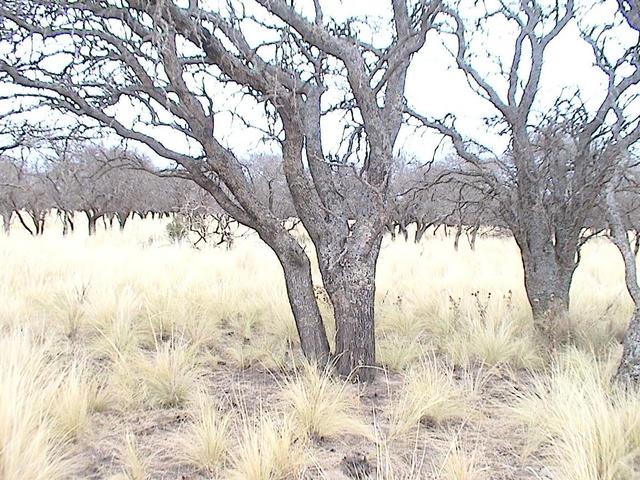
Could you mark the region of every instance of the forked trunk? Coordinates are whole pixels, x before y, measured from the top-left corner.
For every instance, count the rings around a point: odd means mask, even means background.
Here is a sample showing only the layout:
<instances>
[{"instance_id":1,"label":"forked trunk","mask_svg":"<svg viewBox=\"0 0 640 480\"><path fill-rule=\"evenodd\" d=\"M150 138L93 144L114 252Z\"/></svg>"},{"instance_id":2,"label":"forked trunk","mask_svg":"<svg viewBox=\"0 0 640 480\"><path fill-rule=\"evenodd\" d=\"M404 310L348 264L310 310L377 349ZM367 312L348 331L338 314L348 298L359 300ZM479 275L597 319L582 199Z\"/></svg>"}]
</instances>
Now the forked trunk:
<instances>
[{"instance_id":1,"label":"forked trunk","mask_svg":"<svg viewBox=\"0 0 640 480\"><path fill-rule=\"evenodd\" d=\"M420 243L421 240L428 227L428 223L417 222L416 225L416 229L414 237L414 243L416 244Z\"/></svg>"},{"instance_id":2,"label":"forked trunk","mask_svg":"<svg viewBox=\"0 0 640 480\"><path fill-rule=\"evenodd\" d=\"M96 225L98 218L92 212L86 211L85 210L85 214L87 218L88 222L88 232L89 236L92 236L96 234Z\"/></svg>"},{"instance_id":3,"label":"forked trunk","mask_svg":"<svg viewBox=\"0 0 640 480\"><path fill-rule=\"evenodd\" d=\"M116 213L116 215L119 225L119 229L122 233L123 232L128 219L128 214L124 213Z\"/></svg>"}]
</instances>

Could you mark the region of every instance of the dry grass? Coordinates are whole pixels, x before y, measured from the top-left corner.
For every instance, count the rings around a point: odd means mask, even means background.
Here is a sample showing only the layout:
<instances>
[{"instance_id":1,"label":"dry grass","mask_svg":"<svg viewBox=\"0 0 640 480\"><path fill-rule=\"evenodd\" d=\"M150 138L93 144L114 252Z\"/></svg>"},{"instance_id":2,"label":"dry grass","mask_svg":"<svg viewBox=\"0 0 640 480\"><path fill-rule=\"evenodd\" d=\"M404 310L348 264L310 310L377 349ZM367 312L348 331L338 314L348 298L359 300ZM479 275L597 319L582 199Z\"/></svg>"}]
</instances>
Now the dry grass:
<instances>
[{"instance_id":1,"label":"dry grass","mask_svg":"<svg viewBox=\"0 0 640 480\"><path fill-rule=\"evenodd\" d=\"M157 345L155 351L150 354L142 354L134 366L137 370L144 394L145 401L149 406L165 408L182 406L190 399L198 385L198 380L201 373L197 361L196 351L192 348L185 346L177 339L170 342Z\"/></svg>"},{"instance_id":2,"label":"dry grass","mask_svg":"<svg viewBox=\"0 0 640 480\"><path fill-rule=\"evenodd\" d=\"M149 472L149 467L150 459L143 456L139 449L138 442L134 434L128 431L124 439L120 454L122 465L122 474L118 477L128 480L146 480L150 478Z\"/></svg>"},{"instance_id":3,"label":"dry grass","mask_svg":"<svg viewBox=\"0 0 640 480\"><path fill-rule=\"evenodd\" d=\"M257 423L254 419L248 418L245 411L241 434L238 447L232 452L232 469L227 478L241 480L285 480L299 478L308 460L305 455L304 444L304 438L300 436L295 425L289 419L277 417L261 412L258 415Z\"/></svg>"},{"instance_id":4,"label":"dry grass","mask_svg":"<svg viewBox=\"0 0 640 480\"><path fill-rule=\"evenodd\" d=\"M407 373L405 381L392 407L389 431L389 438L394 440L411 434L418 425L437 426L454 419L464 419L475 414L473 407L473 400L477 397L476 388L472 378L468 377L456 380L453 369L432 359L423 359L420 364Z\"/></svg>"},{"instance_id":5,"label":"dry grass","mask_svg":"<svg viewBox=\"0 0 640 480\"><path fill-rule=\"evenodd\" d=\"M197 398L192 410L190 422L186 429L180 433L176 440L179 453L178 457L184 461L195 465L209 472L216 472L225 464L231 444L229 437L231 433L230 428L231 417L227 414L222 413L220 409L207 394L201 393Z\"/></svg>"},{"instance_id":6,"label":"dry grass","mask_svg":"<svg viewBox=\"0 0 640 480\"><path fill-rule=\"evenodd\" d=\"M296 429L299 434L322 438L333 438L344 435L360 435L372 438L374 433L359 417L357 409L358 399L352 390L353 386L332 378L329 371L320 372L315 368L305 365L297 375L284 383L282 394L286 410L292 413Z\"/></svg>"},{"instance_id":7,"label":"dry grass","mask_svg":"<svg viewBox=\"0 0 640 480\"><path fill-rule=\"evenodd\" d=\"M79 426L77 417L71 419L72 425L62 424L63 432L57 418L52 413L51 408L63 393L61 386L58 359L52 351L55 346L48 343L39 343L29 331L12 331L3 335L0 339L0 478L20 480L53 480L66 478L76 468L70 454L70 446L66 428ZM74 403L71 408L77 408L80 403Z\"/></svg>"},{"instance_id":8,"label":"dry grass","mask_svg":"<svg viewBox=\"0 0 640 480\"><path fill-rule=\"evenodd\" d=\"M104 410L107 406L103 398L100 398L99 384L93 379L95 374L86 361L73 361L65 370L61 379L59 388L52 405L52 412L56 425L63 436L68 436L75 439L87 431L89 427L92 413L97 410Z\"/></svg>"},{"instance_id":9,"label":"dry grass","mask_svg":"<svg viewBox=\"0 0 640 480\"><path fill-rule=\"evenodd\" d=\"M572 310L564 326L569 342L549 360L533 336L517 249L511 239L479 238L475 253L465 245L456 253L450 240L428 236L421 245L385 241L377 270L377 326L380 364L386 370L372 386L356 387L302 365L295 326L289 310L280 267L274 255L252 234L237 242L233 250L211 249L195 250L166 241L163 221L134 221L121 233L101 232L94 239L77 232L64 240L54 231L33 239L16 230L0 240L0 479L35 480L89 477L141 479L148 478L345 479L344 457L363 455L373 478L393 480L435 479L476 480L495 478L581 480L628 480L640 476L640 393L613 389L609 382L619 352L618 343L632 308L625 290L618 252L601 239L587 245L572 288ZM330 336L335 332L329 303L321 304ZM482 453L468 445L483 445Z\"/></svg>"},{"instance_id":10,"label":"dry grass","mask_svg":"<svg viewBox=\"0 0 640 480\"><path fill-rule=\"evenodd\" d=\"M640 456L640 398L637 392L622 391L609 383L611 368L587 353L573 350L555 360L549 371L533 376L531 389L517 394L518 400L513 409L513 416L529 429L528 451L532 453L538 450L544 451L552 460L551 466L555 478L562 480L578 480L597 479L608 480L637 478L636 463Z\"/></svg>"},{"instance_id":11,"label":"dry grass","mask_svg":"<svg viewBox=\"0 0 640 480\"><path fill-rule=\"evenodd\" d=\"M449 448L446 453L444 461L438 471L438 478L445 480L482 480L486 478L484 470L479 464L478 453L475 451L467 452L460 446L455 438L451 443Z\"/></svg>"}]
</instances>

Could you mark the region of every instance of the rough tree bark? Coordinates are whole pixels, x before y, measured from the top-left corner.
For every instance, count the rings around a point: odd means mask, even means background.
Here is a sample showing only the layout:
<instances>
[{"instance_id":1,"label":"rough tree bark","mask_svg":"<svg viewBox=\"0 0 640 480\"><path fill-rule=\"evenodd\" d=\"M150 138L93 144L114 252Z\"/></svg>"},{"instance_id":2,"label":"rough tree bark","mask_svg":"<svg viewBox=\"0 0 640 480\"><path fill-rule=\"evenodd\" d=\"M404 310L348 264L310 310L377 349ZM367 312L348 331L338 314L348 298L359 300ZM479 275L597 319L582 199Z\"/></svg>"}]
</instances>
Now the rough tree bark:
<instances>
[{"instance_id":1,"label":"rough tree bark","mask_svg":"<svg viewBox=\"0 0 640 480\"><path fill-rule=\"evenodd\" d=\"M329 265L325 263L321 266L325 288L331 300L336 320L336 356L334 360L338 370L343 373L357 375L358 379L368 380L374 377L375 353L375 325L374 316L375 294L375 276L377 259L379 254L381 242L379 238L370 250L366 247L337 259L337 264Z\"/></svg>"}]
</instances>

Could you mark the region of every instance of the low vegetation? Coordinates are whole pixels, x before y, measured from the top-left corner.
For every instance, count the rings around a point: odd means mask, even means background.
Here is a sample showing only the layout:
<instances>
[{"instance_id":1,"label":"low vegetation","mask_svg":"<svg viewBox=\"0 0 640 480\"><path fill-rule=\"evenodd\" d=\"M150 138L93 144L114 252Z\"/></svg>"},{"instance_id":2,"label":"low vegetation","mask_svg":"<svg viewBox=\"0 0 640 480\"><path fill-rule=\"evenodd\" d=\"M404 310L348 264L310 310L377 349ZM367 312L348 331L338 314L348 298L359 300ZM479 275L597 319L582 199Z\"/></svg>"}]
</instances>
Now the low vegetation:
<instances>
[{"instance_id":1,"label":"low vegetation","mask_svg":"<svg viewBox=\"0 0 640 480\"><path fill-rule=\"evenodd\" d=\"M511 239L479 236L474 252L464 245L456 253L449 239L427 235L419 245L386 239L378 266L377 321L380 371L373 383L356 385L304 364L277 260L257 238L248 234L230 250L173 243L166 237L165 220L131 221L124 232L101 232L90 238L78 232L62 240L54 232L35 239L16 233L0 239L0 330L0 478L9 480L60 480L70 478L148 479L169 478L268 480L291 479L401 479L486 480L498 478L580 480L630 480L640 475L640 393L611 385L619 353L619 338L633 307L625 292L621 263L614 246L596 239L587 245L571 291L573 302L563 342L551 351L533 331L525 293L519 288L522 271L516 247ZM332 332L330 308L322 310Z\"/></svg>"}]
</instances>

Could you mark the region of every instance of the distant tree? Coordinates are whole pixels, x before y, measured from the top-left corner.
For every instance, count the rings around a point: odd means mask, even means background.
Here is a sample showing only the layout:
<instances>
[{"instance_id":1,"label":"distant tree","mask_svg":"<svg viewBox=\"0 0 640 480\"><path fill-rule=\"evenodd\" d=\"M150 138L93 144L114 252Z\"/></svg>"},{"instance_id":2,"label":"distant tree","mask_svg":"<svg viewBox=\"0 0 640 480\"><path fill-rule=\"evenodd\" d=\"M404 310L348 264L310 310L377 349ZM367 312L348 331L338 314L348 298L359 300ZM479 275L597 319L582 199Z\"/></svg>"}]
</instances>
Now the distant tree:
<instances>
[{"instance_id":1,"label":"distant tree","mask_svg":"<svg viewBox=\"0 0 640 480\"><path fill-rule=\"evenodd\" d=\"M13 214L17 207L16 192L20 188L18 170L13 160L9 157L0 156L0 216L2 216L3 226L3 230L5 234L9 234L11 226L11 221Z\"/></svg>"},{"instance_id":2,"label":"distant tree","mask_svg":"<svg viewBox=\"0 0 640 480\"><path fill-rule=\"evenodd\" d=\"M616 375L617 379L624 383L640 384L640 289L638 285L637 264L636 256L625 219L625 210L620 200L619 192L630 184L634 186L637 193L640 180L637 176L637 171L638 160L622 150L619 157L620 161L611 180L609 181L603 194L603 208L609 230L609 237L621 254L624 263L625 279L627 290L634 304L634 310L623 343L623 352Z\"/></svg>"}]
</instances>

